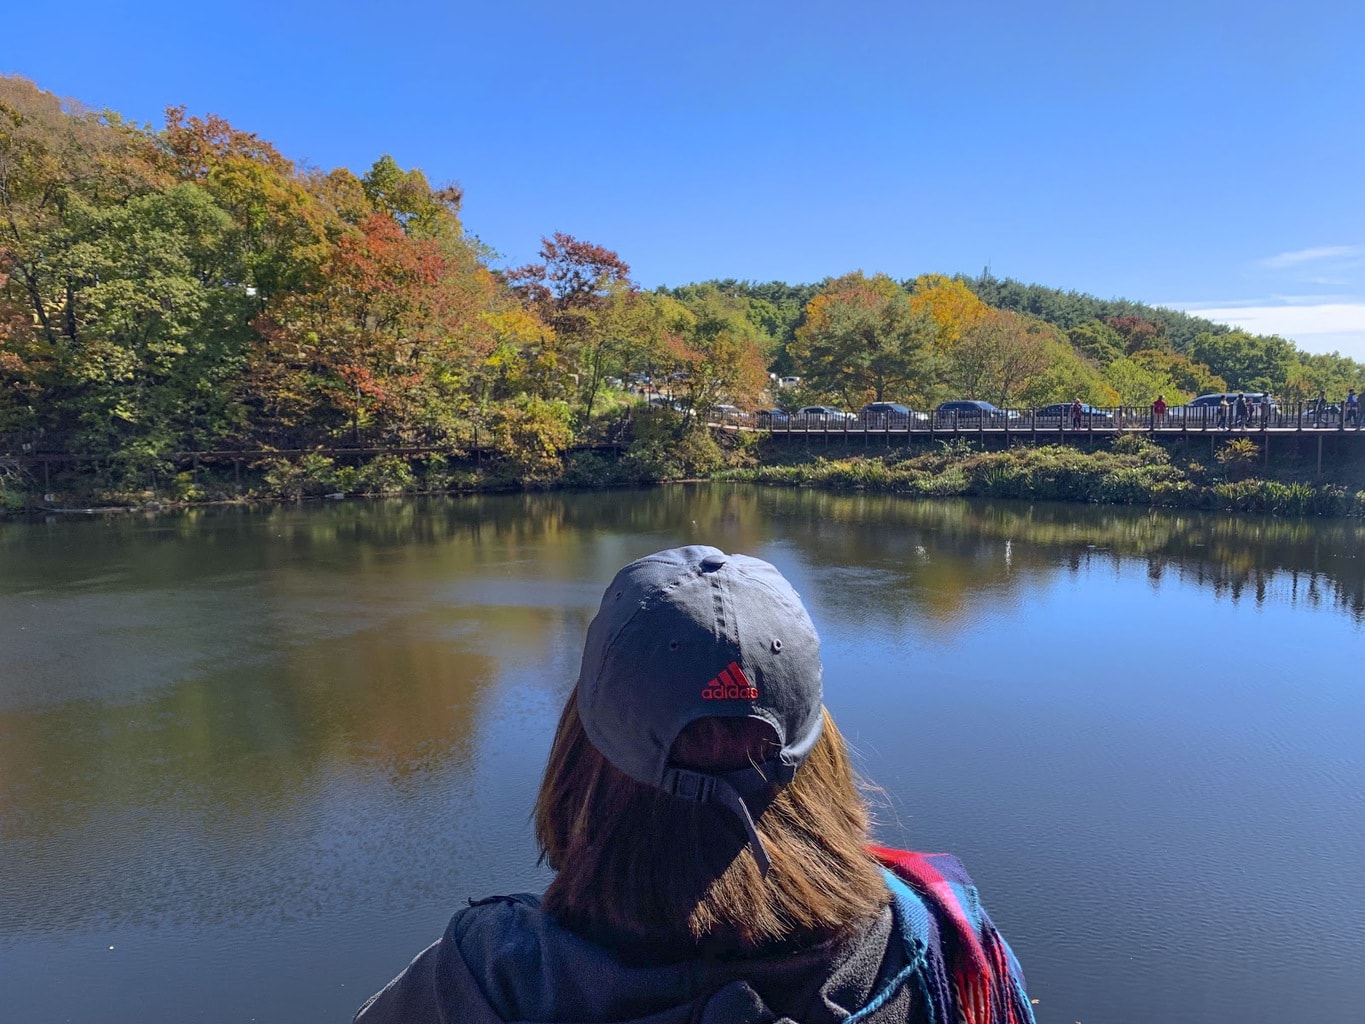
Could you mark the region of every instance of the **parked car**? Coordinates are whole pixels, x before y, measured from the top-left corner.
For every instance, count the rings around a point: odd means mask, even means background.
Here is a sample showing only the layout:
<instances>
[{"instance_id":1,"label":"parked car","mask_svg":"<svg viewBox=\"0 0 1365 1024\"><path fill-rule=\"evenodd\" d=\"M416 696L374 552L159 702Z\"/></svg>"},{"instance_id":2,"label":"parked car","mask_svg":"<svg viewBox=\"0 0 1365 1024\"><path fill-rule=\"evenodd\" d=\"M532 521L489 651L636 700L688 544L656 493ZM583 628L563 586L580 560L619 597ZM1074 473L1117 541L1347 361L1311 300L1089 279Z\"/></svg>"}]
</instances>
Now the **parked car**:
<instances>
[{"instance_id":1,"label":"parked car","mask_svg":"<svg viewBox=\"0 0 1365 1024\"><path fill-rule=\"evenodd\" d=\"M863 407L857 417L861 425L871 428L907 429L909 425L925 423L929 418L927 414L915 411L900 403L886 402L872 402Z\"/></svg>"},{"instance_id":2,"label":"parked car","mask_svg":"<svg viewBox=\"0 0 1365 1024\"><path fill-rule=\"evenodd\" d=\"M1070 426L1072 422L1072 403L1064 402L1042 407L1034 411L1034 422L1039 426ZM1092 406L1086 403L1081 403L1082 425L1112 425L1114 421L1113 413Z\"/></svg>"},{"instance_id":3,"label":"parked car","mask_svg":"<svg viewBox=\"0 0 1365 1024\"><path fill-rule=\"evenodd\" d=\"M790 421L790 415L780 408L760 409L756 414L756 421L760 427L786 426Z\"/></svg>"},{"instance_id":4,"label":"parked car","mask_svg":"<svg viewBox=\"0 0 1365 1024\"><path fill-rule=\"evenodd\" d=\"M819 422L842 425L846 422L856 419L855 415L830 406L814 405L800 408L794 415L795 419L805 421L809 426Z\"/></svg>"},{"instance_id":5,"label":"parked car","mask_svg":"<svg viewBox=\"0 0 1365 1024\"><path fill-rule=\"evenodd\" d=\"M801 381L800 376L784 376L778 379L777 384L779 388L797 387Z\"/></svg>"},{"instance_id":6,"label":"parked car","mask_svg":"<svg viewBox=\"0 0 1365 1024\"><path fill-rule=\"evenodd\" d=\"M941 403L935 410L935 421L937 425L950 427L956 425L977 427L982 426L1000 426L1018 419L1019 415L1016 410L1003 410L984 400L955 400Z\"/></svg>"}]
</instances>

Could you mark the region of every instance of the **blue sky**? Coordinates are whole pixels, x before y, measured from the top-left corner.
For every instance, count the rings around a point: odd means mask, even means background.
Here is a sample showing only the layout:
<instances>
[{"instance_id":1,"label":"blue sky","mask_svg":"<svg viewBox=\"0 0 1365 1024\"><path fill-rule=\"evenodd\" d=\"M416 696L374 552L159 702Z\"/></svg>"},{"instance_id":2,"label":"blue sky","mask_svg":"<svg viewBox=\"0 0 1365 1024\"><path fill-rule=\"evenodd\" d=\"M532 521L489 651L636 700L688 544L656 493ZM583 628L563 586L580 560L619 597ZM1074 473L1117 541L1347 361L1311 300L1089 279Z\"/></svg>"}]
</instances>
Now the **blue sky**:
<instances>
[{"instance_id":1,"label":"blue sky","mask_svg":"<svg viewBox=\"0 0 1365 1024\"><path fill-rule=\"evenodd\" d=\"M991 272L1045 285L1166 305L1293 338L1302 348L1365 357L1365 3L1332 2L1034 3L695 2L690 4L596 3L303 2L243 0L233 5L65 0L59 10L25 4L5 13L0 70L29 77L48 90L158 125L167 104L224 116L302 162L363 170L382 154L465 188L465 225L514 264L532 259L541 236L559 230L617 249L646 287L717 277L804 282L861 268L903 278L926 272Z\"/></svg>"}]
</instances>

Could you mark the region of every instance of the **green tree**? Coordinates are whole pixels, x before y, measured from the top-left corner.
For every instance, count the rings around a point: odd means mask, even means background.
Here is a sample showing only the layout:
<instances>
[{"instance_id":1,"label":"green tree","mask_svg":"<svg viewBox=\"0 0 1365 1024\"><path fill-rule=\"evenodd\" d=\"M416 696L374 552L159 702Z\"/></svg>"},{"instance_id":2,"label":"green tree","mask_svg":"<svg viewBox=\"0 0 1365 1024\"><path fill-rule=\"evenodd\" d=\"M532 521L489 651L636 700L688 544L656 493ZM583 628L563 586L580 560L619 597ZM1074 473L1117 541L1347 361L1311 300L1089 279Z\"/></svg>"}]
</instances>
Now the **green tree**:
<instances>
[{"instance_id":1,"label":"green tree","mask_svg":"<svg viewBox=\"0 0 1365 1024\"><path fill-rule=\"evenodd\" d=\"M857 271L833 281L808 303L804 323L798 328L790 351L808 387L833 395L850 406L891 399L909 401L920 400L931 387L934 370L934 344L939 330L928 311L916 310L904 290L883 273L870 278Z\"/></svg>"},{"instance_id":2,"label":"green tree","mask_svg":"<svg viewBox=\"0 0 1365 1024\"><path fill-rule=\"evenodd\" d=\"M102 448L130 445L137 438L149 453L176 448L203 447L226 432L239 417L232 404L232 385L242 370L251 333L248 324L251 307L245 291L223 277L223 243L232 226L231 218L200 188L187 182L136 197L117 207L73 209L70 221L84 241L70 249L70 264L84 283L73 300L80 334L64 358L75 418L83 424L86 443Z\"/></svg>"},{"instance_id":3,"label":"green tree","mask_svg":"<svg viewBox=\"0 0 1365 1024\"><path fill-rule=\"evenodd\" d=\"M944 381L953 395L966 398L986 399L1002 407L1009 407L1024 393L1031 381L1046 369L1051 358L1056 356L1059 336L1054 329L1036 320L998 311L990 311L969 327L948 352Z\"/></svg>"},{"instance_id":4,"label":"green tree","mask_svg":"<svg viewBox=\"0 0 1365 1024\"><path fill-rule=\"evenodd\" d=\"M1359 392L1365 389L1365 365L1336 353L1310 354L1299 352L1290 364L1280 398L1286 402L1305 402L1322 393L1334 400L1342 399L1349 388L1354 387Z\"/></svg>"},{"instance_id":5,"label":"green tree","mask_svg":"<svg viewBox=\"0 0 1365 1024\"><path fill-rule=\"evenodd\" d=\"M1104 371L1105 381L1115 390L1121 405L1147 407L1159 396L1163 396L1169 404L1178 404L1176 400L1179 390L1174 380L1162 369L1155 369L1131 357L1124 357L1113 362Z\"/></svg>"},{"instance_id":6,"label":"green tree","mask_svg":"<svg viewBox=\"0 0 1365 1024\"><path fill-rule=\"evenodd\" d=\"M1125 355L1124 340L1113 328L1097 319L1092 319L1068 329L1066 333L1071 344L1077 351L1102 367Z\"/></svg>"},{"instance_id":7,"label":"green tree","mask_svg":"<svg viewBox=\"0 0 1365 1024\"><path fill-rule=\"evenodd\" d=\"M1190 357L1208 366L1212 373L1226 380L1229 389L1278 392L1286 381L1296 353L1292 343L1276 336L1260 336L1241 331L1234 331L1224 334L1203 333L1197 336L1190 349Z\"/></svg>"},{"instance_id":8,"label":"green tree","mask_svg":"<svg viewBox=\"0 0 1365 1024\"><path fill-rule=\"evenodd\" d=\"M1182 395L1192 396L1200 394L1222 392L1229 388L1224 379L1213 373L1208 366L1193 360L1188 356L1159 349L1146 349L1133 353L1131 357L1135 363L1170 379ZM1166 397L1170 402L1171 396L1167 393Z\"/></svg>"},{"instance_id":9,"label":"green tree","mask_svg":"<svg viewBox=\"0 0 1365 1024\"><path fill-rule=\"evenodd\" d=\"M1084 402L1100 408L1110 407L1118 403L1118 395L1105 381L1100 370L1089 360L1081 356L1058 334L1044 340L1045 352L1045 366L1027 381L1019 395L1019 404L1025 407L1038 407L1079 398Z\"/></svg>"}]
</instances>

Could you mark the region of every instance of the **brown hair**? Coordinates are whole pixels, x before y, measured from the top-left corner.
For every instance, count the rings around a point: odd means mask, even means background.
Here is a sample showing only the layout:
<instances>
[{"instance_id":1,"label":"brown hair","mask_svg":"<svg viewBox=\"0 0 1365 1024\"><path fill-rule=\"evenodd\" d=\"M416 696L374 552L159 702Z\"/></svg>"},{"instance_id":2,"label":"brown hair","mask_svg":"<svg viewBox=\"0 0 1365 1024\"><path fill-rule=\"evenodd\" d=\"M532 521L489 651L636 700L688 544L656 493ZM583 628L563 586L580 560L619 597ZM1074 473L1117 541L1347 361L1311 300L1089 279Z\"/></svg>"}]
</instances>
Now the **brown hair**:
<instances>
[{"instance_id":1,"label":"brown hair","mask_svg":"<svg viewBox=\"0 0 1365 1024\"><path fill-rule=\"evenodd\" d=\"M822 736L790 784L778 789L766 808L754 808L757 828L773 864L765 879L749 852L743 832L727 810L682 800L630 779L608 762L588 740L578 716L575 689L562 712L533 815L542 857L557 874L544 894L543 907L567 927L600 941L678 951L699 948L752 952L811 945L852 932L889 902L889 893L876 863L867 851L869 816L842 738L826 710ZM768 724L750 718L702 718L685 728L671 749L671 763L698 770L722 772L765 760L777 752L776 736Z\"/></svg>"}]
</instances>

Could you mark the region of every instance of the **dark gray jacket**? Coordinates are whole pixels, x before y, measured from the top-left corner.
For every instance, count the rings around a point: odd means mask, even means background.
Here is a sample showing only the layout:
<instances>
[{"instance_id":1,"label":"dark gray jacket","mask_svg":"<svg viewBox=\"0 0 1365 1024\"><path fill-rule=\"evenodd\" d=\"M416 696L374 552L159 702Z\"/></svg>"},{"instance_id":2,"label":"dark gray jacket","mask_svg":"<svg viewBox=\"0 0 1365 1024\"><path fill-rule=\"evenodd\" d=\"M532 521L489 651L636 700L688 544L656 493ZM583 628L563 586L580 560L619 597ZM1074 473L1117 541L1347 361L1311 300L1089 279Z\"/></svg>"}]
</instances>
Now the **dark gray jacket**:
<instances>
[{"instance_id":1,"label":"dark gray jacket","mask_svg":"<svg viewBox=\"0 0 1365 1024\"><path fill-rule=\"evenodd\" d=\"M631 1024L836 1024L881 998L862 1020L886 1024L921 1020L915 988L897 977L908 960L899 917L889 909L851 940L765 958L693 958L678 963L636 962L559 926L541 910L537 896L519 895L479 901L454 916L442 938L418 955L397 978L360 1008L355 1024L588 1024L595 1021Z\"/></svg>"}]
</instances>

